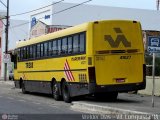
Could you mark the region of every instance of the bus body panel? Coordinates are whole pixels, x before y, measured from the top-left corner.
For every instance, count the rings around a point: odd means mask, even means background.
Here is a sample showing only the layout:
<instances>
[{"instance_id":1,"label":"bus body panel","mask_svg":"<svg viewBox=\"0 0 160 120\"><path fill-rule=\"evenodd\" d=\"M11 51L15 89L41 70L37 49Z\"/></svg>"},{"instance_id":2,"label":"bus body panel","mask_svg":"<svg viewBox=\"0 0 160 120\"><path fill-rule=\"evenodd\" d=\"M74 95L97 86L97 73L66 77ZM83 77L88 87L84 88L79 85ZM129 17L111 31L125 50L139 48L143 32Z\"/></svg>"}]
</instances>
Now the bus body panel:
<instances>
[{"instance_id":1,"label":"bus body panel","mask_svg":"<svg viewBox=\"0 0 160 120\"><path fill-rule=\"evenodd\" d=\"M47 59L41 60L36 60L23 62L19 62L18 66L19 68L18 72L17 70L19 76L16 76L16 78L23 78L23 80L40 81L51 81L53 77L54 78L58 81L58 82L62 80L63 77L66 81L73 82L80 82L84 80L81 79L81 81L79 79L81 75L86 75L84 76L87 77L87 75L86 74L87 72L86 57L85 55L76 55L78 56L66 57L56 58L52 58L45 60ZM32 67L27 66L28 64L32 64ZM86 79L85 77L86 81L85 79L84 81L87 82L87 80L87 78ZM66 69L65 67L66 65Z\"/></svg>"},{"instance_id":2,"label":"bus body panel","mask_svg":"<svg viewBox=\"0 0 160 120\"><path fill-rule=\"evenodd\" d=\"M99 51L108 50L119 50L138 49L139 51L139 52L143 53L144 51L142 36L141 26L139 22L134 21L116 20L118 21L114 20L116 21L110 21L104 22L106 21L97 22L97 23L95 22L93 26L93 31L94 51L95 53Z\"/></svg>"},{"instance_id":3,"label":"bus body panel","mask_svg":"<svg viewBox=\"0 0 160 120\"><path fill-rule=\"evenodd\" d=\"M94 43L95 63L95 67L96 81L97 85L111 85L122 84L139 83L143 82L143 73L144 55L144 51L142 38L141 29L139 22L131 21L112 21L110 22L98 22L94 24L94 31L93 35L94 41L93 45Z\"/></svg>"},{"instance_id":4,"label":"bus body panel","mask_svg":"<svg viewBox=\"0 0 160 120\"><path fill-rule=\"evenodd\" d=\"M141 54L135 54L130 55L113 55L95 56L96 61L95 59L96 78L96 81L97 85L107 85L120 84L137 83L143 82L143 63L142 59L143 59ZM121 59L122 56L129 57L129 59ZM137 60L138 59L141 61L137 62Z\"/></svg>"}]
</instances>

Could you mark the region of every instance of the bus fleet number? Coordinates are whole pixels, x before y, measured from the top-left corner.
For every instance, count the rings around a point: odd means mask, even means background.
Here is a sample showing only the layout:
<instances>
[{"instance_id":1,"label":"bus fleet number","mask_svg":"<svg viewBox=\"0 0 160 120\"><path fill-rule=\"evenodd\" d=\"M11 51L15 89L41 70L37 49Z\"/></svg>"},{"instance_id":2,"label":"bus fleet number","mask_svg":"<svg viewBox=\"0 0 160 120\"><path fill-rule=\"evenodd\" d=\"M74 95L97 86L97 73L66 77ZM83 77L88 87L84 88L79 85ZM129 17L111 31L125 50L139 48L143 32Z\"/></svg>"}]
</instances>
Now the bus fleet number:
<instances>
[{"instance_id":1,"label":"bus fleet number","mask_svg":"<svg viewBox=\"0 0 160 120\"><path fill-rule=\"evenodd\" d=\"M33 68L33 62L27 62L26 64L26 68Z\"/></svg>"}]
</instances>

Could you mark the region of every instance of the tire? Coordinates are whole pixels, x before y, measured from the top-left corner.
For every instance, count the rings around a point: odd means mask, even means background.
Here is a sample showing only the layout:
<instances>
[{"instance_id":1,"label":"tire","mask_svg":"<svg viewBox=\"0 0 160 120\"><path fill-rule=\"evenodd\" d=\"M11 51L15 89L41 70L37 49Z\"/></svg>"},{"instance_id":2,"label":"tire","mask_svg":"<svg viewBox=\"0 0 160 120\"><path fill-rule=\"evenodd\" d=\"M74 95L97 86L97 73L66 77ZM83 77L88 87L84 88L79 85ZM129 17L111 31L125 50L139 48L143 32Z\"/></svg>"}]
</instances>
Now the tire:
<instances>
[{"instance_id":1,"label":"tire","mask_svg":"<svg viewBox=\"0 0 160 120\"><path fill-rule=\"evenodd\" d=\"M60 101L60 94L57 82L55 82L57 81L53 82L52 87L52 95L54 99L58 101L59 99Z\"/></svg>"},{"instance_id":2,"label":"tire","mask_svg":"<svg viewBox=\"0 0 160 120\"><path fill-rule=\"evenodd\" d=\"M23 80L21 83L22 89L22 93L25 94L27 93L25 86L25 82Z\"/></svg>"},{"instance_id":3,"label":"tire","mask_svg":"<svg viewBox=\"0 0 160 120\"><path fill-rule=\"evenodd\" d=\"M67 83L65 82L63 82L62 85L62 93L63 99L66 103L70 103L71 101L70 93L68 87Z\"/></svg>"}]
</instances>

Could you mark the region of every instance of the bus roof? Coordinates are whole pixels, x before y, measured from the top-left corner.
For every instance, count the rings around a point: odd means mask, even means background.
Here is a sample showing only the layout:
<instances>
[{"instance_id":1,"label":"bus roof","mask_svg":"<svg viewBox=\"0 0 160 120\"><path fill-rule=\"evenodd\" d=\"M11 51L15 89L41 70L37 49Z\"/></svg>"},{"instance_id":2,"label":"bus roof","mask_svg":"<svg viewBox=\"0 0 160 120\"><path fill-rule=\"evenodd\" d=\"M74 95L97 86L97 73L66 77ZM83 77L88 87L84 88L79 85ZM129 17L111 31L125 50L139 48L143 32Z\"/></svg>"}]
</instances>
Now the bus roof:
<instances>
[{"instance_id":1,"label":"bus roof","mask_svg":"<svg viewBox=\"0 0 160 120\"><path fill-rule=\"evenodd\" d=\"M62 37L69 35L70 35L81 32L86 31L87 31L88 25L91 24L99 22L109 22L120 21L133 22L133 20L99 20L101 21L96 21L85 23L78 25L68 28L52 33L44 35L34 38L24 41L21 41L17 43L16 48L19 48L25 46L34 44L49 40L50 40ZM136 22L138 22L137 20Z\"/></svg>"},{"instance_id":2,"label":"bus roof","mask_svg":"<svg viewBox=\"0 0 160 120\"><path fill-rule=\"evenodd\" d=\"M74 34L80 32L86 31L89 23L86 23L79 25L64 29L56 32L44 35L34 38L24 41L21 41L17 43L16 48L18 48L29 45L34 44L45 41L55 39L61 37L63 37L67 35Z\"/></svg>"}]
</instances>

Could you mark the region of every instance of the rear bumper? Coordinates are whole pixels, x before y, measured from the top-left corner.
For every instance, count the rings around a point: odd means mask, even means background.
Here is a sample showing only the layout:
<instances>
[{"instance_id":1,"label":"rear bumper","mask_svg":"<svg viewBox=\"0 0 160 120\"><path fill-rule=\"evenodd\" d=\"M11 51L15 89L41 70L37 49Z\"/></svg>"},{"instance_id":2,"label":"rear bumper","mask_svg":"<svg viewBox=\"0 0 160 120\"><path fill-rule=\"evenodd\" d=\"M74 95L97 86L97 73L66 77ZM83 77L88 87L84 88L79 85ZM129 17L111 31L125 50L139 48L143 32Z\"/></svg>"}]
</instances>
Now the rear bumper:
<instances>
[{"instance_id":1,"label":"rear bumper","mask_svg":"<svg viewBox=\"0 0 160 120\"><path fill-rule=\"evenodd\" d=\"M105 92L124 92L135 91L145 89L146 85L146 66L147 65L143 64L143 82L137 83L124 84L108 85L97 85L96 82L96 78L94 75L94 78L91 79L89 85L89 93ZM93 71L92 72L95 75L95 72L94 71L95 71L95 68L93 69L92 67Z\"/></svg>"},{"instance_id":2,"label":"rear bumper","mask_svg":"<svg viewBox=\"0 0 160 120\"><path fill-rule=\"evenodd\" d=\"M119 85L121 84L117 85L97 85L94 83L90 83L89 86L89 92L92 93L97 93L102 92L100 93L105 92L124 92L135 91L145 89L146 83L144 82L140 83L128 84L123 84Z\"/></svg>"}]
</instances>

